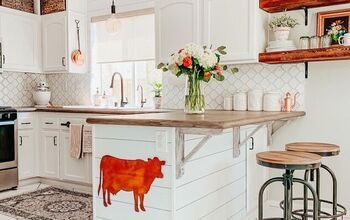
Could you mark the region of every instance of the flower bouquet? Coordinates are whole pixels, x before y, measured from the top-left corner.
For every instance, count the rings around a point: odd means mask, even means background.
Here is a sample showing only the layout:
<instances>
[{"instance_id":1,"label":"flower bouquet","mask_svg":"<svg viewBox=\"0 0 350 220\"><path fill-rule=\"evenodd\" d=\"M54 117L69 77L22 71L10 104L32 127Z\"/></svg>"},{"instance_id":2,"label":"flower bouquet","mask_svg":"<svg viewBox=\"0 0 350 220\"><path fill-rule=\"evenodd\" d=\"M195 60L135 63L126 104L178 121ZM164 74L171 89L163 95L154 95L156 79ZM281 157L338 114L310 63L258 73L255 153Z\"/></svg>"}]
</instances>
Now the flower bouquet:
<instances>
[{"instance_id":1,"label":"flower bouquet","mask_svg":"<svg viewBox=\"0 0 350 220\"><path fill-rule=\"evenodd\" d=\"M220 65L220 59L222 55L226 55L225 46L218 47L216 50L205 46L203 47L192 43L188 44L177 52L171 55L171 62L166 64L162 63L158 64L158 69L162 69L165 72L171 71L173 73L178 77L183 75L187 76L185 100L185 112L189 114L203 114L205 110L205 101L201 81L208 83L212 79L219 81L223 81L225 78L223 74L228 68L226 65ZM237 68L231 69L232 73L238 72Z\"/></svg>"}]
</instances>

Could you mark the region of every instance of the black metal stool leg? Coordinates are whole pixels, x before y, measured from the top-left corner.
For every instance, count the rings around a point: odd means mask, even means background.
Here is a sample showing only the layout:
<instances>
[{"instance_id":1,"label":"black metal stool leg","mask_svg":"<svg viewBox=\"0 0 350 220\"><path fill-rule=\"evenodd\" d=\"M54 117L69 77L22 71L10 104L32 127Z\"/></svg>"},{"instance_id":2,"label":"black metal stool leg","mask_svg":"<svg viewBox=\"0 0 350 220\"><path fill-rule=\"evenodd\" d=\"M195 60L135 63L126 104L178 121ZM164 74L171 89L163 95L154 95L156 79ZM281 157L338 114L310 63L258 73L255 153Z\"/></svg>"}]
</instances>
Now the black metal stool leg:
<instances>
[{"instance_id":1,"label":"black metal stool leg","mask_svg":"<svg viewBox=\"0 0 350 220\"><path fill-rule=\"evenodd\" d=\"M333 183L333 208L332 206L333 210L333 215L336 215L338 213L337 206L338 206L337 201L337 180L335 175L333 171L327 166L322 164L321 167L324 169L331 175ZM332 218L334 219L336 220L336 218Z\"/></svg>"},{"instance_id":2,"label":"black metal stool leg","mask_svg":"<svg viewBox=\"0 0 350 220\"><path fill-rule=\"evenodd\" d=\"M304 194L303 205L304 215L302 219L305 220L309 219L308 218L307 216L308 212L308 190L307 186L304 185ZM304 176L304 181L307 182L308 182L308 181L310 170L306 170Z\"/></svg>"},{"instance_id":3,"label":"black metal stool leg","mask_svg":"<svg viewBox=\"0 0 350 220\"><path fill-rule=\"evenodd\" d=\"M320 201L320 183L321 185L320 176L320 169L316 169L316 192L318 196L318 197ZM318 214L320 217L321 211L321 202L319 202L318 210Z\"/></svg>"},{"instance_id":4,"label":"black metal stool leg","mask_svg":"<svg viewBox=\"0 0 350 220\"><path fill-rule=\"evenodd\" d=\"M292 180L295 182L297 182L302 184L308 188L311 192L313 196L313 220L319 220L318 213L319 201L318 196L316 192L313 188L310 183L303 181L305 180L300 179L296 179L298 178Z\"/></svg>"},{"instance_id":5,"label":"black metal stool leg","mask_svg":"<svg viewBox=\"0 0 350 220\"><path fill-rule=\"evenodd\" d=\"M293 219L292 218L292 190L293 179L293 175L290 170L286 170L285 174L283 176L284 180L283 185L284 183L284 199L285 203L284 210L284 219L289 220Z\"/></svg>"},{"instance_id":6,"label":"black metal stool leg","mask_svg":"<svg viewBox=\"0 0 350 220\"><path fill-rule=\"evenodd\" d=\"M264 192L269 185L275 182L283 182L284 180L284 178L280 177L275 177L277 178L273 178L265 182L262 186L259 192L258 210L258 220L263 220L263 198Z\"/></svg>"}]
</instances>

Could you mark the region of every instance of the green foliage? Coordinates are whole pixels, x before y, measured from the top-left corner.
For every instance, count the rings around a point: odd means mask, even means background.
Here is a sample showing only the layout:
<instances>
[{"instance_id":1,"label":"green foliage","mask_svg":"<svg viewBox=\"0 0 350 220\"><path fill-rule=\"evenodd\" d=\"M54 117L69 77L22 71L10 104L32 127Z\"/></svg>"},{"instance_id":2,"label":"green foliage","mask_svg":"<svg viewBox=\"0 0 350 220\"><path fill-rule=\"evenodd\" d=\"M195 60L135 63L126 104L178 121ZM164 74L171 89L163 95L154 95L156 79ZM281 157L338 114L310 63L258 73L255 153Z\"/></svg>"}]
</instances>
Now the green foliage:
<instances>
[{"instance_id":1,"label":"green foliage","mask_svg":"<svg viewBox=\"0 0 350 220\"><path fill-rule=\"evenodd\" d=\"M153 92L155 93L155 97L161 97L161 93L163 88L162 87L162 83L160 82L154 82L151 84L153 88Z\"/></svg>"},{"instance_id":2,"label":"green foliage","mask_svg":"<svg viewBox=\"0 0 350 220\"><path fill-rule=\"evenodd\" d=\"M286 14L285 14L280 17L274 17L270 23L269 22L269 27L272 29L274 29L278 27L288 27L293 28L297 25L300 24L296 21L298 20L291 17Z\"/></svg>"}]
</instances>

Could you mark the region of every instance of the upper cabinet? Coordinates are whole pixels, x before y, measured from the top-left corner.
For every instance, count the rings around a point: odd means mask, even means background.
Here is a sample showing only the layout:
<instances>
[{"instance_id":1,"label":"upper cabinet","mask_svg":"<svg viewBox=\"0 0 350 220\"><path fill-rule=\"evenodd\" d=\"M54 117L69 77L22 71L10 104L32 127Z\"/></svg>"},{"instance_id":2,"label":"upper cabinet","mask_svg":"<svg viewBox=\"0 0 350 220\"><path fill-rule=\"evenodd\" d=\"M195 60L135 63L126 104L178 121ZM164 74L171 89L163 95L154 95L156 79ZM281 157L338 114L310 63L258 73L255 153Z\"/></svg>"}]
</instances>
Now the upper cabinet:
<instances>
[{"instance_id":1,"label":"upper cabinet","mask_svg":"<svg viewBox=\"0 0 350 220\"><path fill-rule=\"evenodd\" d=\"M160 62L164 62L168 61L170 55L181 48L186 44L192 42L196 43L200 43L200 0L157 0L156 3L155 14L156 12L156 59Z\"/></svg>"},{"instance_id":2,"label":"upper cabinet","mask_svg":"<svg viewBox=\"0 0 350 220\"><path fill-rule=\"evenodd\" d=\"M49 73L61 72L78 73L87 73L87 67L87 20L86 15L69 11L67 12L61 12L42 16L43 29L42 33L43 43L42 41L43 49L43 71ZM79 49L78 40L77 21L79 24L80 50L85 57L85 61L83 65L78 65L73 62L71 55L73 51Z\"/></svg>"},{"instance_id":3,"label":"upper cabinet","mask_svg":"<svg viewBox=\"0 0 350 220\"><path fill-rule=\"evenodd\" d=\"M192 0L183 0L179 1L171 0L158 0L156 4L157 57L157 61L168 61L170 54L182 47L186 44L192 42L215 47L222 46L226 46L228 54L223 57L222 61L227 64L252 63L258 62L258 56L259 52L263 51L267 37L267 32L264 26L266 24L268 17L266 13L259 9L259 0L248 0L244 1L234 0L204 0L200 1Z\"/></svg>"},{"instance_id":4,"label":"upper cabinet","mask_svg":"<svg viewBox=\"0 0 350 220\"><path fill-rule=\"evenodd\" d=\"M0 16L1 26L0 37L2 40L3 48L3 68L5 71L28 72L32 72L34 73L41 72L41 17L37 15L28 13L21 12L11 9L0 7Z\"/></svg>"},{"instance_id":5,"label":"upper cabinet","mask_svg":"<svg viewBox=\"0 0 350 220\"><path fill-rule=\"evenodd\" d=\"M66 12L62 12L60 13L47 15L43 16L42 27L43 51L43 70L48 72L63 71L67 71L67 60L66 62L67 54L67 21Z\"/></svg>"}]
</instances>

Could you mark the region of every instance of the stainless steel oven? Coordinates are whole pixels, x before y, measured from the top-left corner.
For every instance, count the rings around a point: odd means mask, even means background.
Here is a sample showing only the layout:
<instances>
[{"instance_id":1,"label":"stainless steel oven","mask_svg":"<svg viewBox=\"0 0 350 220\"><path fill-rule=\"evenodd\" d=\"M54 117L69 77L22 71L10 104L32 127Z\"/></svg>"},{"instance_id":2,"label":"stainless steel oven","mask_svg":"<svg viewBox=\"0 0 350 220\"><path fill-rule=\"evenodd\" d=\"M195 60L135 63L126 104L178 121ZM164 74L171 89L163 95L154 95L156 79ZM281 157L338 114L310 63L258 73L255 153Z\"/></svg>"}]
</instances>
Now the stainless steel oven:
<instances>
[{"instance_id":1,"label":"stainless steel oven","mask_svg":"<svg viewBox=\"0 0 350 220\"><path fill-rule=\"evenodd\" d=\"M16 188L18 184L18 154L17 131L17 111L9 107L0 107L0 190L3 190L12 188Z\"/></svg>"}]
</instances>

